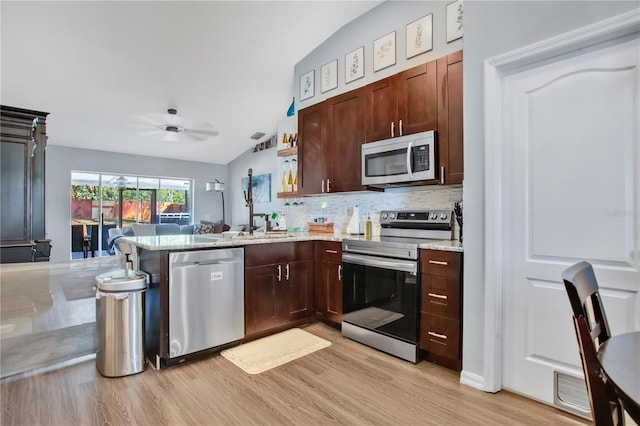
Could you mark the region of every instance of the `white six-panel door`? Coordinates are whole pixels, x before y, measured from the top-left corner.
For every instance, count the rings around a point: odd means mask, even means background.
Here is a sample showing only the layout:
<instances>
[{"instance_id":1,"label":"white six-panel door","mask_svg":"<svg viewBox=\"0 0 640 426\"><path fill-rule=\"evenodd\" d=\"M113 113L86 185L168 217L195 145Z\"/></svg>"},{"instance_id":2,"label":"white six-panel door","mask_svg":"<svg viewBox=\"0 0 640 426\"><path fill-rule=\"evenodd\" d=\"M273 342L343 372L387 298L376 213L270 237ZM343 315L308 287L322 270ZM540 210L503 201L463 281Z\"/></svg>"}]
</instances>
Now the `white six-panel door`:
<instances>
[{"instance_id":1,"label":"white six-panel door","mask_svg":"<svg viewBox=\"0 0 640 426\"><path fill-rule=\"evenodd\" d=\"M612 332L616 334L640 328L640 254L640 136L640 94L639 45L637 36L578 51L514 71L503 78L502 108L503 174L502 282L503 286L503 342L502 387L553 404L553 370L582 375L570 307L560 276L562 271L573 263L586 259L594 265Z\"/></svg>"}]
</instances>

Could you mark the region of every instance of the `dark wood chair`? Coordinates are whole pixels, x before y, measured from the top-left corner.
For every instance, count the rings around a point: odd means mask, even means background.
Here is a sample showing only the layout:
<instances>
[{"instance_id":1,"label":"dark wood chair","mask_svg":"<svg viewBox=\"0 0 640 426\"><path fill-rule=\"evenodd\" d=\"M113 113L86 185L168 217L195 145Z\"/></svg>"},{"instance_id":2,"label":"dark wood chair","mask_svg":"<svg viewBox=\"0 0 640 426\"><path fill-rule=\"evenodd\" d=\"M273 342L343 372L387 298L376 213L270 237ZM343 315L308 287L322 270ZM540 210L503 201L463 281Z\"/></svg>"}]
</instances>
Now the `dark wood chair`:
<instances>
[{"instance_id":1,"label":"dark wood chair","mask_svg":"<svg viewBox=\"0 0 640 426\"><path fill-rule=\"evenodd\" d=\"M622 407L614 388L612 384L607 381L597 356L597 351L601 344L608 339L611 335L600 295L597 281L592 266L587 262L581 262L563 271L562 277L573 311L573 321L578 343L593 420L597 426L624 425L624 416Z\"/></svg>"},{"instance_id":2,"label":"dark wood chair","mask_svg":"<svg viewBox=\"0 0 640 426\"><path fill-rule=\"evenodd\" d=\"M88 233L87 238L88 236L88 246L87 250L91 252L91 257L95 257L98 246L99 237L98 224L94 225L88 225L86 226Z\"/></svg>"},{"instance_id":3,"label":"dark wood chair","mask_svg":"<svg viewBox=\"0 0 640 426\"><path fill-rule=\"evenodd\" d=\"M87 258L88 246L84 233L84 229L83 225L71 225L71 252L82 252L84 258Z\"/></svg>"}]
</instances>

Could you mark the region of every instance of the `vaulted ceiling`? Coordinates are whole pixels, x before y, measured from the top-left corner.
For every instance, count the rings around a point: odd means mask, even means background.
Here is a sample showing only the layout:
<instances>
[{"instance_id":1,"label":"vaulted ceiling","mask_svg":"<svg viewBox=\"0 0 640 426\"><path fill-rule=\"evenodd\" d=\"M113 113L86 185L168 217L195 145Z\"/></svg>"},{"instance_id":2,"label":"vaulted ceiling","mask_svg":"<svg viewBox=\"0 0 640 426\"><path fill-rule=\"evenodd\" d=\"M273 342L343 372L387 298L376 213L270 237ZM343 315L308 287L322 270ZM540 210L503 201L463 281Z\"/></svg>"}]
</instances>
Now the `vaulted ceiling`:
<instances>
[{"instance_id":1,"label":"vaulted ceiling","mask_svg":"<svg viewBox=\"0 0 640 426\"><path fill-rule=\"evenodd\" d=\"M278 120L284 117L293 97L293 66L340 28L377 5L381 1L168 1L40 2L3 0L0 6L1 32L1 104L50 112L47 122L48 144L169 158L226 164L258 142L250 138L255 132L265 132L264 140L275 133ZM187 129L217 130L218 136L207 136L196 141L179 134L169 142L154 132L156 123L161 121L168 108L176 108Z\"/></svg>"}]
</instances>

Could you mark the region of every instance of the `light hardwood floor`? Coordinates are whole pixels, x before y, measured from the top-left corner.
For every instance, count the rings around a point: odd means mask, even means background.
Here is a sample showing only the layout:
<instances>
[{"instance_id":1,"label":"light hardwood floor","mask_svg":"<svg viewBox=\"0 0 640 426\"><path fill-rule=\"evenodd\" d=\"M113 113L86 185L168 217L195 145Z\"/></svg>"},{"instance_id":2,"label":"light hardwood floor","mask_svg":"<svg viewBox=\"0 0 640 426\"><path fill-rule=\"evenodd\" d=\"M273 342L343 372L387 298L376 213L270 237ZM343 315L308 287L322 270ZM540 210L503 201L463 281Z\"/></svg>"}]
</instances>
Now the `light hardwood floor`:
<instances>
[{"instance_id":1,"label":"light hardwood floor","mask_svg":"<svg viewBox=\"0 0 640 426\"><path fill-rule=\"evenodd\" d=\"M490 394L459 384L459 374L423 361L414 365L343 338L339 332L319 322L304 329L332 342L332 346L258 375L248 375L219 355L160 371L149 368L141 374L115 379L102 378L96 371L93 360L50 372L19 379L5 380L0 384L2 395L2 425L97 425L101 424L170 425L205 425L302 424L405 425L580 425L589 423L581 419L548 406L505 391Z\"/></svg>"}]
</instances>

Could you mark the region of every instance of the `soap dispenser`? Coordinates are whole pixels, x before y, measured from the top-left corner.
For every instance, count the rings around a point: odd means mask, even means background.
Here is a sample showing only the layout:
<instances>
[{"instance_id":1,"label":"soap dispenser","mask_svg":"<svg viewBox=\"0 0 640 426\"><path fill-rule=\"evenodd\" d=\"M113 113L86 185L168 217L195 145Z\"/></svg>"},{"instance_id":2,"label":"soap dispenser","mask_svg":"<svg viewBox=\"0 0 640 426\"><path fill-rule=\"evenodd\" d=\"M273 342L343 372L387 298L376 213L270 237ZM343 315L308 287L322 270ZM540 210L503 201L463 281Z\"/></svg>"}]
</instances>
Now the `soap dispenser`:
<instances>
[{"instance_id":1,"label":"soap dispenser","mask_svg":"<svg viewBox=\"0 0 640 426\"><path fill-rule=\"evenodd\" d=\"M372 222L370 216L370 214L368 214L367 219L365 222L365 226L364 233L365 239L370 240L371 240L372 236Z\"/></svg>"}]
</instances>

